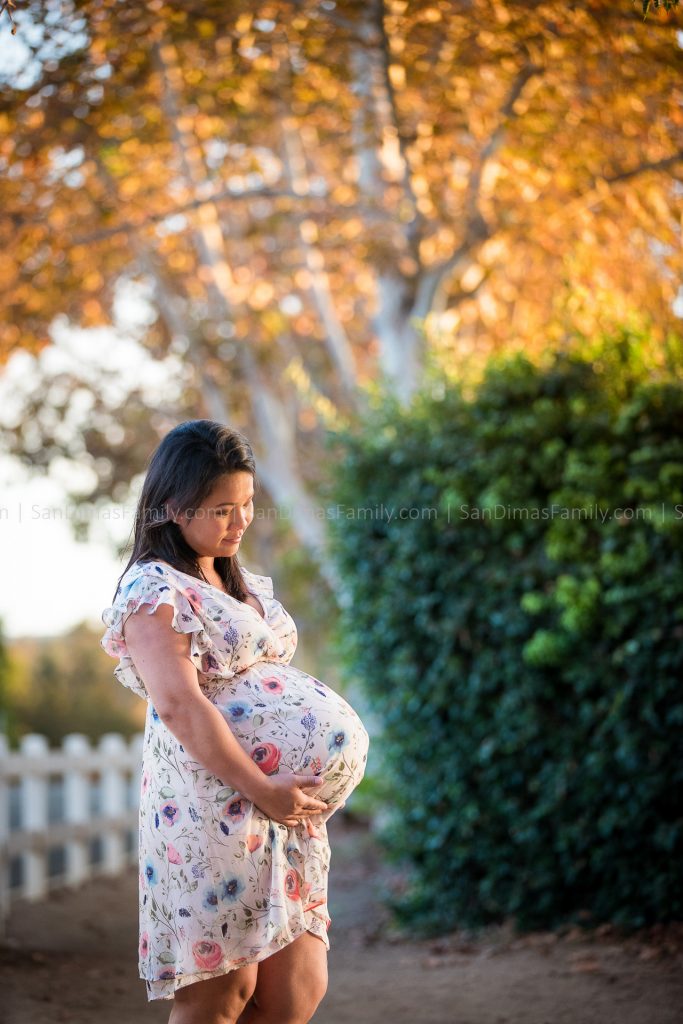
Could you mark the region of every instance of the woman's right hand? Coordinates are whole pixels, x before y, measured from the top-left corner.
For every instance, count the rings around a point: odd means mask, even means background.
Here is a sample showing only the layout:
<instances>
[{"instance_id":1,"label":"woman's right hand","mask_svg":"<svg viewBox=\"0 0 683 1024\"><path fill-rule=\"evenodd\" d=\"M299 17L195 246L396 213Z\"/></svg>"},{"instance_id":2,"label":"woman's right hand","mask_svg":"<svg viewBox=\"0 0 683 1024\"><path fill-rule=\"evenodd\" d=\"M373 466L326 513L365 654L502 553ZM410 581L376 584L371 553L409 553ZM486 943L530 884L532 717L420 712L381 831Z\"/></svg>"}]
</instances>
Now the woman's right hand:
<instances>
[{"instance_id":1,"label":"woman's right hand","mask_svg":"<svg viewBox=\"0 0 683 1024\"><path fill-rule=\"evenodd\" d=\"M287 774L265 777L263 790L253 802L270 818L289 827L299 824L301 820L329 809L328 805L308 791L318 788L323 784L323 778L313 775Z\"/></svg>"}]
</instances>

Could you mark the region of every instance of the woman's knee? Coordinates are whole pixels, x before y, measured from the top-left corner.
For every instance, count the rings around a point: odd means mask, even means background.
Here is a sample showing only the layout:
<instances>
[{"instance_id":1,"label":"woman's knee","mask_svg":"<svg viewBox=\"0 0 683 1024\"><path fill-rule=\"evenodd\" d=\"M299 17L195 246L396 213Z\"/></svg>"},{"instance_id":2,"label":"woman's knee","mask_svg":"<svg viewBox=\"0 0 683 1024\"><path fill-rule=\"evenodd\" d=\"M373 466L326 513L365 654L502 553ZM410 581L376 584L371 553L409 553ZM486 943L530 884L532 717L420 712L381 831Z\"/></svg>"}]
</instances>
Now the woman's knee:
<instances>
[{"instance_id":1,"label":"woman's knee","mask_svg":"<svg viewBox=\"0 0 683 1024\"><path fill-rule=\"evenodd\" d=\"M259 963L256 989L242 1024L306 1024L311 1019L327 990L327 953L325 941L319 936L307 931L269 957Z\"/></svg>"},{"instance_id":2,"label":"woman's knee","mask_svg":"<svg viewBox=\"0 0 683 1024\"><path fill-rule=\"evenodd\" d=\"M327 971L326 971L314 979L309 995L311 1006L308 1020L310 1019L325 996L328 988L328 980Z\"/></svg>"},{"instance_id":3,"label":"woman's knee","mask_svg":"<svg viewBox=\"0 0 683 1024\"><path fill-rule=\"evenodd\" d=\"M253 1005L258 1014L253 1018L260 1024L308 1024L327 992L328 981L326 969L308 973L305 983L300 982L279 990L268 987L257 988L253 998Z\"/></svg>"},{"instance_id":4,"label":"woman's knee","mask_svg":"<svg viewBox=\"0 0 683 1024\"><path fill-rule=\"evenodd\" d=\"M305 986L299 986L295 996L295 1018L304 1024L311 1018L326 994L328 982L327 971L320 969L310 974Z\"/></svg>"},{"instance_id":5,"label":"woman's knee","mask_svg":"<svg viewBox=\"0 0 683 1024\"><path fill-rule=\"evenodd\" d=\"M223 1005L223 1010L228 1013L228 1017L230 1021L236 1020L242 1012L254 993L257 979L256 970L239 979L236 985L232 987Z\"/></svg>"},{"instance_id":6,"label":"woman's knee","mask_svg":"<svg viewBox=\"0 0 683 1024\"><path fill-rule=\"evenodd\" d=\"M251 969L244 968L203 981L194 982L177 990L175 994L173 1012L168 1024L228 1024L234 1024L253 994L256 986L257 973L255 964Z\"/></svg>"}]
</instances>

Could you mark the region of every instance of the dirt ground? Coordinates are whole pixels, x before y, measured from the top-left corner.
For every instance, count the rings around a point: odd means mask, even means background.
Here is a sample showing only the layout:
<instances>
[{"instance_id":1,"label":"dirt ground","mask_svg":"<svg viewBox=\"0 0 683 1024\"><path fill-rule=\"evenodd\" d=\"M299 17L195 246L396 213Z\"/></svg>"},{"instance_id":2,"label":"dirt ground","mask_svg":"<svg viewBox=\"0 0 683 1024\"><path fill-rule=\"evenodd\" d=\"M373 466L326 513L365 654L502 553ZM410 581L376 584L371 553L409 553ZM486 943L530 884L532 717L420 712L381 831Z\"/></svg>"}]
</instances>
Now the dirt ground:
<instances>
[{"instance_id":1,"label":"dirt ground","mask_svg":"<svg viewBox=\"0 0 683 1024\"><path fill-rule=\"evenodd\" d=\"M366 828L343 821L341 814L329 824L332 852L330 903L332 917L329 991L314 1019L314 1024L566 1024L675 1024L683 1021L683 924L648 931L624 939L607 927L585 936L571 929L563 934L537 933L516 939L506 927L488 929L476 939L462 931L438 940L414 941L392 932L378 898L378 884L390 880ZM147 1002L143 982L137 978L137 874L132 871L120 878L96 881L73 893L54 894L42 904L15 904L0 952L0 1022L9 1024L167 1024L171 1002Z\"/></svg>"}]
</instances>

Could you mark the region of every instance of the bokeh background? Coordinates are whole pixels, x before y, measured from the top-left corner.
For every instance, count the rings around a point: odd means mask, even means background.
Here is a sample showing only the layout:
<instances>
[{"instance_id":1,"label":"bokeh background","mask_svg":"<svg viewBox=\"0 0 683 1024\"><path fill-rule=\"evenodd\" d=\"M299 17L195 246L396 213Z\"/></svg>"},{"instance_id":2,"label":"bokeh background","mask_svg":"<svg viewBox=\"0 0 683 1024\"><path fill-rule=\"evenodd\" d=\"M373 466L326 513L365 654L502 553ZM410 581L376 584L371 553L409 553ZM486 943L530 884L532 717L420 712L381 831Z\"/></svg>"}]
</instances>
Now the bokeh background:
<instances>
[{"instance_id":1,"label":"bokeh background","mask_svg":"<svg viewBox=\"0 0 683 1024\"><path fill-rule=\"evenodd\" d=\"M346 692L371 725L374 749L367 779L349 804L349 817L371 831L398 873L386 894L393 921L430 935L512 921L521 929L602 926L639 930L682 920L682 851L683 425L683 19L677 3L644 7L631 1L361 0L145 3L25 2L0 17L0 217L1 725L11 747L35 732L57 747L68 733L134 735L144 722L144 704L117 684L98 639L125 557L146 460L164 433L183 420L206 416L242 429L255 450L259 483L255 518L239 552L244 565L269 575L300 628L296 664Z\"/></svg>"}]
</instances>

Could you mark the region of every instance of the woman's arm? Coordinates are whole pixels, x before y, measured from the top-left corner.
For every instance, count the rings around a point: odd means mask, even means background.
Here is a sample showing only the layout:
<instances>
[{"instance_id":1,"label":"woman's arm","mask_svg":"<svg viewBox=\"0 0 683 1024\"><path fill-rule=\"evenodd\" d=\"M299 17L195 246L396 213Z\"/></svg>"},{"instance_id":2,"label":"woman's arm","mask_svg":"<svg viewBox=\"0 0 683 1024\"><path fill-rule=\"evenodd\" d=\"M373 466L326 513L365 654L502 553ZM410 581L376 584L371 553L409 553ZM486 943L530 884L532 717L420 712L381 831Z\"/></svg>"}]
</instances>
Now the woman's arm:
<instances>
[{"instance_id":1,"label":"woman's arm","mask_svg":"<svg viewBox=\"0 0 683 1024\"><path fill-rule=\"evenodd\" d=\"M295 825L299 819L328 809L326 804L302 790L322 785L323 780L317 776L297 775L266 776L238 742L219 710L201 691L196 667L190 659L190 635L179 633L172 627L173 607L162 603L152 614L144 604L126 619L123 628L127 649L160 718L191 756L222 781L250 800L270 817L286 825Z\"/></svg>"}]
</instances>

